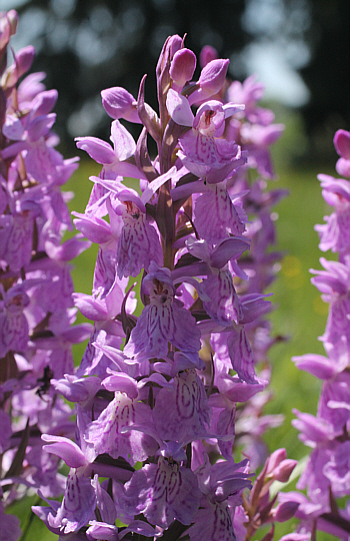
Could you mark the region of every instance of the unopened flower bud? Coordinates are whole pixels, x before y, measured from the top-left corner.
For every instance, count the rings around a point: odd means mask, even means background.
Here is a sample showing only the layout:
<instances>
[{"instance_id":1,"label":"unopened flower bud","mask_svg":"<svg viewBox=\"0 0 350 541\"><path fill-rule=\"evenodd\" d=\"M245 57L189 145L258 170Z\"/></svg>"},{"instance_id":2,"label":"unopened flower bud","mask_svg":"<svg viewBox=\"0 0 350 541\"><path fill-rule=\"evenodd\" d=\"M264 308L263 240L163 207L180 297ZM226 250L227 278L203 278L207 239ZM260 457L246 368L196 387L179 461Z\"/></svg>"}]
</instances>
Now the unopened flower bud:
<instances>
[{"instance_id":1,"label":"unopened flower bud","mask_svg":"<svg viewBox=\"0 0 350 541\"><path fill-rule=\"evenodd\" d=\"M272 474L275 480L282 482L287 482L296 465L297 465L297 461L290 459L285 459L273 470Z\"/></svg>"},{"instance_id":2,"label":"unopened flower bud","mask_svg":"<svg viewBox=\"0 0 350 541\"><path fill-rule=\"evenodd\" d=\"M3 79L2 86L5 88L10 88L14 86L17 82L20 77L29 70L32 64L35 54L35 50L33 46L28 46L23 48L16 54L15 58L15 62L8 68L4 74Z\"/></svg>"},{"instance_id":3,"label":"unopened flower bud","mask_svg":"<svg viewBox=\"0 0 350 541\"><path fill-rule=\"evenodd\" d=\"M156 70L157 80L160 76L165 66L169 59L172 60L176 52L181 49L183 42L182 38L176 34L169 37L166 41L164 45L158 60Z\"/></svg>"},{"instance_id":4,"label":"unopened flower bud","mask_svg":"<svg viewBox=\"0 0 350 541\"><path fill-rule=\"evenodd\" d=\"M208 63L202 70L197 84L199 88L189 97L190 104L192 104L209 98L220 91L225 81L229 62L229 59L216 59Z\"/></svg>"},{"instance_id":5,"label":"unopened flower bud","mask_svg":"<svg viewBox=\"0 0 350 541\"><path fill-rule=\"evenodd\" d=\"M35 50L33 46L28 46L21 49L16 55L17 74L18 78L20 77L29 70L32 64L35 54Z\"/></svg>"},{"instance_id":6,"label":"unopened flower bud","mask_svg":"<svg viewBox=\"0 0 350 541\"><path fill-rule=\"evenodd\" d=\"M102 100L102 105L109 116L114 119L123 118L131 122L140 123L140 120L137 111L137 103L134 97L122 87L114 87L112 88L106 89L101 92Z\"/></svg>"},{"instance_id":7,"label":"unopened flower bud","mask_svg":"<svg viewBox=\"0 0 350 541\"><path fill-rule=\"evenodd\" d=\"M338 174L346 177L350 177L350 132L341 129L336 132L334 139L334 145L337 152L340 157L336 164L336 170Z\"/></svg>"},{"instance_id":8,"label":"unopened flower bud","mask_svg":"<svg viewBox=\"0 0 350 541\"><path fill-rule=\"evenodd\" d=\"M11 36L15 34L17 29L18 19L18 14L15 10L11 9L7 14L7 18L9 23L10 34Z\"/></svg>"},{"instance_id":9,"label":"unopened flower bud","mask_svg":"<svg viewBox=\"0 0 350 541\"><path fill-rule=\"evenodd\" d=\"M284 522L292 518L295 514L299 506L299 503L294 501L287 501L280 504L275 508L273 513L273 517L276 522Z\"/></svg>"},{"instance_id":10,"label":"unopened flower bud","mask_svg":"<svg viewBox=\"0 0 350 541\"><path fill-rule=\"evenodd\" d=\"M203 69L209 62L210 62L217 59L218 58L218 54L215 48L209 45L207 45L202 48L200 55L200 64Z\"/></svg>"},{"instance_id":11,"label":"unopened flower bud","mask_svg":"<svg viewBox=\"0 0 350 541\"><path fill-rule=\"evenodd\" d=\"M190 49L184 48L177 51L174 55L173 59L171 63L170 71L170 75L173 80L179 88L183 87L187 81L190 81L193 76L196 66L196 56Z\"/></svg>"},{"instance_id":12,"label":"unopened flower bud","mask_svg":"<svg viewBox=\"0 0 350 541\"><path fill-rule=\"evenodd\" d=\"M272 473L279 464L284 460L287 458L286 450L283 448L275 450L268 459L267 475L272 474Z\"/></svg>"}]
</instances>

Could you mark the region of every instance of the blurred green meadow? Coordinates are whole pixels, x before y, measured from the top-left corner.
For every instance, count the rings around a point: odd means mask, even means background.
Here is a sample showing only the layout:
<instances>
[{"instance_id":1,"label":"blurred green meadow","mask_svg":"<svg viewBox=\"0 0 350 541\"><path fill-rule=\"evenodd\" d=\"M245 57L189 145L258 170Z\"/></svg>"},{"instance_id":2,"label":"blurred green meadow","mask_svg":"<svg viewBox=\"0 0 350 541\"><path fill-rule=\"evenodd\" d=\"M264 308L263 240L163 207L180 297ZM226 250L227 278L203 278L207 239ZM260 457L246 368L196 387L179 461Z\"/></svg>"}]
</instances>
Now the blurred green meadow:
<instances>
[{"instance_id":1,"label":"blurred green meadow","mask_svg":"<svg viewBox=\"0 0 350 541\"><path fill-rule=\"evenodd\" d=\"M332 174L332 169L297 169L284 164L283 152L276 158L279 180L270 182L270 188L281 188L289 190L289 195L275 208L277 221L277 244L275 248L284 253L277 279L272 287L274 310L270 316L272 322L274 335L282 335L289 339L278 343L269 351L273 366L273 373L270 389L275 396L263 412L271 414L284 414L285 422L280 427L270 430L266 436L266 441L270 451L285 446L289 458L301 460L308 452L298 438L298 432L291 426L291 421L294 417L291 410L295 408L315 414L320 388L320 382L308 374L298 370L291 360L292 356L311 352L323 354L322 344L317 338L324 330L329 306L322 302L319 292L310 283L310 268L320 268L319 258L323 255L318 249L318 236L314 230L314 224L323 222L323 216L331 211L323 201L317 175L320 172ZM70 211L84 212L92 186L89 176L98 174L101 167L90 160L83 158L79 168L65 186L65 190L74 192L75 196L69 203ZM20 541L31 541L35 539L46 541L57 539L57 536L48 531L42 522L30 512L30 505L46 505L34 496L16 504L10 511L19 516L24 534ZM93 273L98 247L93 245L73 261L72 274L76 291L91 294ZM86 345L86 341L74 347L75 364L79 364ZM276 540L281 535L291 532L291 523L278 526ZM79 313L77 322L87 321ZM328 539L321 534L319 540Z\"/></svg>"}]
</instances>

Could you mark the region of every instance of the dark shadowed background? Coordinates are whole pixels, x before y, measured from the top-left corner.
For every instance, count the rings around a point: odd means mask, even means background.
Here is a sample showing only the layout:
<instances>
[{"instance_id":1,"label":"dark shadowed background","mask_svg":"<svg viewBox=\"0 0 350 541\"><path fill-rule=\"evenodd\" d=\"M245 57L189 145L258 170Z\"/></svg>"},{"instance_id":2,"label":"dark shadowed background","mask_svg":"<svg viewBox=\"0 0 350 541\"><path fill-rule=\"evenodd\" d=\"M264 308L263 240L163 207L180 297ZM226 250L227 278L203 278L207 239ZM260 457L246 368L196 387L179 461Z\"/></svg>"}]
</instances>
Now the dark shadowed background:
<instances>
[{"instance_id":1,"label":"dark shadowed background","mask_svg":"<svg viewBox=\"0 0 350 541\"><path fill-rule=\"evenodd\" d=\"M30 43L36 47L37 55L32 70L47 72L47 88L57 88L59 92L56 129L66 147L73 146L74 136L91 135L107 138L110 122L101 105L100 91L111 86L124 86L136 97L141 77L148 72L146 97L154 107L155 84L154 67L162 45L167 36L176 33L182 36L187 34L186 45L197 54L205 44L213 45L222 57L230 58L229 76L241 80L253 72L266 86L265 100L276 102L294 114L299 114L298 127L304 136L294 150L296 159L316 160L327 159L331 150L329 143L335 130L340 127L349 129L350 119L349 0L77 0L0 0L2 10L16 8L20 14L19 30L13 44L15 50Z\"/></svg>"}]
</instances>

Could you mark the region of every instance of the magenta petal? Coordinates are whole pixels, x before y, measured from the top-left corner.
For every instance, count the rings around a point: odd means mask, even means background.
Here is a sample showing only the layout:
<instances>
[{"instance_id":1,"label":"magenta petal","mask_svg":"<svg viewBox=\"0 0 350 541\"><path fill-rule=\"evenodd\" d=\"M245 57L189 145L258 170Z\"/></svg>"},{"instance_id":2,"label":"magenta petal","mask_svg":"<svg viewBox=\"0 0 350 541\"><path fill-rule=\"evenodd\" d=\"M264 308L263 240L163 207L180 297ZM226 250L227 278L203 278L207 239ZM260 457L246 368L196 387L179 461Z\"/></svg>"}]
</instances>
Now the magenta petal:
<instances>
[{"instance_id":1,"label":"magenta petal","mask_svg":"<svg viewBox=\"0 0 350 541\"><path fill-rule=\"evenodd\" d=\"M350 132L340 129L335 133L334 140L334 145L339 156L340 156L346 159L346 160L350 160Z\"/></svg>"},{"instance_id":2,"label":"magenta petal","mask_svg":"<svg viewBox=\"0 0 350 541\"><path fill-rule=\"evenodd\" d=\"M54 106L57 100L58 96L58 92L56 89L53 89L42 92L40 92L32 102L33 111L38 115L44 115L50 113Z\"/></svg>"},{"instance_id":3,"label":"magenta petal","mask_svg":"<svg viewBox=\"0 0 350 541\"><path fill-rule=\"evenodd\" d=\"M91 246L91 241L84 241L76 235L76 236L66 241L60 245L56 247L53 243L47 242L45 244L45 249L49 257L58 261L66 262L70 261L76 257L86 249Z\"/></svg>"},{"instance_id":4,"label":"magenta petal","mask_svg":"<svg viewBox=\"0 0 350 541\"><path fill-rule=\"evenodd\" d=\"M298 357L293 357L292 359L300 370L304 370L321 379L330 379L334 375L336 366L334 366L334 362L327 358L321 355L313 354L308 354Z\"/></svg>"},{"instance_id":5,"label":"magenta petal","mask_svg":"<svg viewBox=\"0 0 350 541\"><path fill-rule=\"evenodd\" d=\"M51 113L47 115L41 115L37 117L32 121L30 123L28 127L28 132L29 136L32 141L37 141L41 136L46 136L51 128L55 122L56 118L56 113Z\"/></svg>"},{"instance_id":6,"label":"magenta petal","mask_svg":"<svg viewBox=\"0 0 350 541\"><path fill-rule=\"evenodd\" d=\"M241 256L243 252L249 249L249 240L241 238L230 237L220 242L214 249L210 257L211 266L220 269L231 259L236 259Z\"/></svg>"},{"instance_id":7,"label":"magenta petal","mask_svg":"<svg viewBox=\"0 0 350 541\"><path fill-rule=\"evenodd\" d=\"M112 164L115 159L115 155L113 150L109 144L97 138L93 137L79 137L74 140L77 141L77 147L82 150L86 151L92 159L101 164Z\"/></svg>"},{"instance_id":8,"label":"magenta petal","mask_svg":"<svg viewBox=\"0 0 350 541\"><path fill-rule=\"evenodd\" d=\"M243 382L237 377L231 377L227 376L226 378L221 378L218 382L218 387L220 392L226 394L229 399L233 402L245 402L253 396L259 392L260 392L267 386L268 382L258 379L258 383L249 383Z\"/></svg>"},{"instance_id":9,"label":"magenta petal","mask_svg":"<svg viewBox=\"0 0 350 541\"><path fill-rule=\"evenodd\" d=\"M188 100L183 96L177 92L172 89L169 89L166 103L168 111L173 121L178 124L184 126L192 127L194 120L194 116L191 110Z\"/></svg>"},{"instance_id":10,"label":"magenta petal","mask_svg":"<svg viewBox=\"0 0 350 541\"><path fill-rule=\"evenodd\" d=\"M134 140L132 136L124 126L117 120L112 122L111 129L111 139L113 143L114 147L114 152L117 160L121 161L125 160L130 157L134 154L136 149L136 145Z\"/></svg>"},{"instance_id":11,"label":"magenta petal","mask_svg":"<svg viewBox=\"0 0 350 541\"><path fill-rule=\"evenodd\" d=\"M81 449L73 442L65 437L43 434L41 439L47 442L54 442L49 445L44 445L43 448L45 450L49 453L53 453L61 458L65 461L67 465L73 468L78 468L86 465L86 460L84 455Z\"/></svg>"},{"instance_id":12,"label":"magenta petal","mask_svg":"<svg viewBox=\"0 0 350 541\"><path fill-rule=\"evenodd\" d=\"M97 299L96 299L91 296L81 293L73 293L74 303L79 309L84 316L92 321L98 321L107 319L108 317L106 309L103 303Z\"/></svg>"},{"instance_id":13,"label":"magenta petal","mask_svg":"<svg viewBox=\"0 0 350 541\"><path fill-rule=\"evenodd\" d=\"M115 525L103 522L99 522L92 519L89 523L90 525L86 532L86 538L91 541L97 540L110 541L119 541L118 529Z\"/></svg>"},{"instance_id":14,"label":"magenta petal","mask_svg":"<svg viewBox=\"0 0 350 541\"><path fill-rule=\"evenodd\" d=\"M123 118L131 122L140 123L140 120L137 111L137 103L135 99L128 91L121 87L114 87L112 88L106 89L101 92L102 100L102 104L107 113L111 118L116 119Z\"/></svg>"},{"instance_id":15,"label":"magenta petal","mask_svg":"<svg viewBox=\"0 0 350 541\"><path fill-rule=\"evenodd\" d=\"M2 129L3 135L9 139L19 141L23 138L24 132L24 128L21 120L17 116L13 115L7 115L4 123Z\"/></svg>"},{"instance_id":16,"label":"magenta petal","mask_svg":"<svg viewBox=\"0 0 350 541\"><path fill-rule=\"evenodd\" d=\"M73 222L77 230L84 234L89 240L97 244L102 244L107 242L111 237L111 229L110 225L106 221L101 218L94 216L89 216L76 212L72 212L73 215L77 217Z\"/></svg>"},{"instance_id":17,"label":"magenta petal","mask_svg":"<svg viewBox=\"0 0 350 541\"><path fill-rule=\"evenodd\" d=\"M137 385L134 379L124 373L119 373L110 376L103 380L102 384L107 390L115 392L116 391L122 392L127 394L129 398L134 399L138 396L138 392Z\"/></svg>"},{"instance_id":18,"label":"magenta petal","mask_svg":"<svg viewBox=\"0 0 350 541\"><path fill-rule=\"evenodd\" d=\"M172 60L170 68L170 75L173 80L179 88L182 88L186 82L191 80L193 76L195 70L196 64L196 57L194 53L190 49L182 48L176 52Z\"/></svg>"}]
</instances>

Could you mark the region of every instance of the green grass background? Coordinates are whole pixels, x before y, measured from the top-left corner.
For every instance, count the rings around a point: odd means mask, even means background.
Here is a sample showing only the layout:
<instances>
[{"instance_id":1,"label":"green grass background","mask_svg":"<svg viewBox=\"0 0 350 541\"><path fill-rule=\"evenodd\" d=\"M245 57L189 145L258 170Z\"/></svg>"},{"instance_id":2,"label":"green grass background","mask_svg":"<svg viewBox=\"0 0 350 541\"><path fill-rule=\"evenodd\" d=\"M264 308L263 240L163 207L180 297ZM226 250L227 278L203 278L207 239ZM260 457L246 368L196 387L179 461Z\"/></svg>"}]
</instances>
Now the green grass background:
<instances>
[{"instance_id":1,"label":"green grass background","mask_svg":"<svg viewBox=\"0 0 350 541\"><path fill-rule=\"evenodd\" d=\"M276 154L277 169L279 176L278 180L270 183L271 188L287 188L291 194L275 208L279 216L277 223L278 241L277 248L285 253L278 278L271 288L275 309L271 316L274 334L282 334L289 337L288 341L277 344L271 350L270 356L273 364L273 374L270 388L274 394L274 400L265 408L265 413L284 413L285 421L281 427L270 430L265 438L271 451L280 447L285 447L289 458L301 459L308 451L299 440L297 431L291 426L291 421L294 417L291 411L292 407L315 414L320 387L320 382L309 374L298 371L291 361L292 356L310 352L323 353L323 346L316 338L323 333L329 306L322 302L319 292L310 283L309 268L320 268L319 259L322 254L318 249L318 236L314 230L314 224L323 222L323 216L330 212L323 200L316 175L320 172L333 174L332 167L319 169L312 168L299 170L290 167L284 157L288 149L295 144L295 137L291 142L286 133L284 145ZM83 212L87 202L92 185L89 176L99 173L100 167L89 160L82 160L78 170L66 185L64 190L72 190L76 195L69 204L70 210ZM31 514L29 505L38 504L38 497L34 496L15 504L11 510L19 516L24 534L21 541L41 540L46 541L58 538L49 532L39 519ZM93 246L74 261L72 273L76 291L91 294L93 271L98 247ZM86 343L74 347L75 362L79 364ZM290 523L279 527L274 539L279 539L281 535L291 531ZM332 538L321 534L316 538L320 541ZM84 321L83 316L78 316L78 321Z\"/></svg>"}]
</instances>

